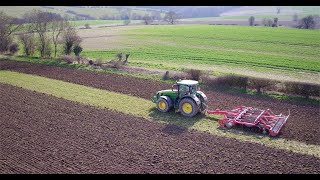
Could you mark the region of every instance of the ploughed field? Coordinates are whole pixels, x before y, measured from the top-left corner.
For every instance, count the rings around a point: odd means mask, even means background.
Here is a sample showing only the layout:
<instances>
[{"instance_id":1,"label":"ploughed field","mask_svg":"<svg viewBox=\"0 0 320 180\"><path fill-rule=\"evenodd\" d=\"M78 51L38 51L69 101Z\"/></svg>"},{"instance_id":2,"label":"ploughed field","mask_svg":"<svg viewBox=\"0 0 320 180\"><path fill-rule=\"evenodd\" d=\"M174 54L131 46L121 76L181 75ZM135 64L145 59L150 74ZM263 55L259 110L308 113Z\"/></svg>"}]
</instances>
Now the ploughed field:
<instances>
[{"instance_id":1,"label":"ploughed field","mask_svg":"<svg viewBox=\"0 0 320 180\"><path fill-rule=\"evenodd\" d=\"M271 147L257 143L246 142L232 138L214 135L171 124L153 122L137 116L70 101L43 93L0 83L0 104L1 148L0 173L7 173L319 173L320 158L315 156ZM132 95L146 101L158 90L171 88L171 84L106 73L102 73L12 61L0 61L0 70L9 70L59 80L56 84L48 84L48 87L56 88L60 81L83 85L126 95ZM245 95L236 95L206 90L204 89L205 94L209 97L209 108L230 108L240 105L254 106L266 109L271 108L275 113L285 112L290 109L291 115L279 138L297 141L319 147L319 107L298 105L278 100L255 98ZM18 76L8 73L3 73L0 81L6 82L6 78L17 79L12 81L25 87L30 83L37 87L40 82L39 78L31 79L29 83L26 79L20 79L23 75ZM78 89L73 88L63 93L70 97ZM141 104L131 104L132 110ZM75 87L68 84L60 84L69 87ZM180 121L189 120L181 117ZM76 94L77 99L83 98ZM125 100L119 104L126 104ZM107 97L97 97L103 99ZM122 109L124 113L127 109Z\"/></svg>"},{"instance_id":2,"label":"ploughed field","mask_svg":"<svg viewBox=\"0 0 320 180\"><path fill-rule=\"evenodd\" d=\"M58 98L0 83L1 139L1 150L0 173L7 173L319 173L319 167L320 159L312 156L286 152L282 150L271 149L261 145L250 143L245 143L231 139L227 139L193 131L186 131L180 127L145 121L141 118L135 117L72 102Z\"/></svg>"},{"instance_id":3,"label":"ploughed field","mask_svg":"<svg viewBox=\"0 0 320 180\"><path fill-rule=\"evenodd\" d=\"M289 109L291 114L288 121L285 126L280 132L279 137L289 139L305 142L308 144L320 145L320 125L319 121L320 114L318 106L302 105L281 100L266 98L253 97L249 95L224 93L223 92L213 91L202 89L202 90L208 97L208 103L209 109L230 109L240 105L256 107L263 109L269 109L278 114L283 113L287 114ZM29 74L33 74L41 76L60 80L107 90L137 96L149 100L154 95L156 91L164 89L170 89L172 85L166 83L113 74L109 73L103 73L73 69L28 63L12 61L0 61L0 66L2 70L10 70Z\"/></svg>"}]
</instances>

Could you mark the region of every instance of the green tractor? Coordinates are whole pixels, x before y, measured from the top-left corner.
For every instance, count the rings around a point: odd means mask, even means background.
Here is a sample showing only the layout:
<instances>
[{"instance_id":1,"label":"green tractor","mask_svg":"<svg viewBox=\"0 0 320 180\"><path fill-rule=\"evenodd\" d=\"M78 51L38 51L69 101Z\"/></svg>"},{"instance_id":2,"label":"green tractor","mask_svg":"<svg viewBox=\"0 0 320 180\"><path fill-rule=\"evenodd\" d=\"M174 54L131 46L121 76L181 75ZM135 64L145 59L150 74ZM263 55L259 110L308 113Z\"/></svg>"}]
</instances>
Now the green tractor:
<instances>
[{"instance_id":1,"label":"green tractor","mask_svg":"<svg viewBox=\"0 0 320 180\"><path fill-rule=\"evenodd\" d=\"M176 111L180 111L182 115L189 117L193 117L200 112L205 112L207 107L206 102L207 104L207 98L205 94L198 89L198 81L190 80L179 80L176 84L172 85L172 89L165 90L159 91L151 99L153 103L156 103L157 109L161 112L167 112L173 107Z\"/></svg>"}]
</instances>

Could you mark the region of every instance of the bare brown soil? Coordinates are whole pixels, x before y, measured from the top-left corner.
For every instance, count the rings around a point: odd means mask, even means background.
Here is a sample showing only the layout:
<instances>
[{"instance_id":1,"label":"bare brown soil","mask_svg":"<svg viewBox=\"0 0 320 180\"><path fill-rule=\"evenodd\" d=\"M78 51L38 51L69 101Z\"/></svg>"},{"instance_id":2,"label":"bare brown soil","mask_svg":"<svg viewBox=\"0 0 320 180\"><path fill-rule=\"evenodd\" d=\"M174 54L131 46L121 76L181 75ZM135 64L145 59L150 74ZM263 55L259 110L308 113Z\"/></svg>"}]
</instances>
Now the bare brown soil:
<instances>
[{"instance_id":1,"label":"bare brown soil","mask_svg":"<svg viewBox=\"0 0 320 180\"><path fill-rule=\"evenodd\" d=\"M225 92L202 89L207 96L208 96L210 109L230 109L240 105L250 106L265 109L269 108L274 112L278 114L282 113L287 114L289 109L291 114L286 125L280 132L279 137L300 141L312 144L320 145L320 115L319 106L306 105L268 98L249 96L251 95L226 93ZM6 69L24 73L33 74L65 81L84 85L117 92L134 95L142 98L149 99L153 96L156 91L171 88L170 84L126 76L107 73L103 73L58 67L37 64L25 63L13 61L0 61L0 69Z\"/></svg>"},{"instance_id":2,"label":"bare brown soil","mask_svg":"<svg viewBox=\"0 0 320 180\"><path fill-rule=\"evenodd\" d=\"M0 126L1 130L0 140L1 146L0 157L0 173L320 173L319 167L320 159L312 156L292 153L286 151L269 148L262 145L251 143L244 143L236 140L213 136L208 134L195 131L189 131L180 127L147 121L143 119L106 110L100 109L72 102L66 100L0 83Z\"/></svg>"}]
</instances>

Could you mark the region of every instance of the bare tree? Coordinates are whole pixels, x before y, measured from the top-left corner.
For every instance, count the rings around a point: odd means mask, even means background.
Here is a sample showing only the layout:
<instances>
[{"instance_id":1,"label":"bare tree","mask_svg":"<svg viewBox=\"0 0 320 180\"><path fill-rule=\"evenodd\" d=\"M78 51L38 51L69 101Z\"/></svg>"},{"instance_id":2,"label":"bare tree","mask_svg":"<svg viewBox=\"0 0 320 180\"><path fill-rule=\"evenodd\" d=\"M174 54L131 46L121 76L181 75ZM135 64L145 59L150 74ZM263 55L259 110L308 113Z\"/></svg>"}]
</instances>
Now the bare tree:
<instances>
[{"instance_id":1,"label":"bare tree","mask_svg":"<svg viewBox=\"0 0 320 180\"><path fill-rule=\"evenodd\" d=\"M67 22L66 21L65 26L66 24L65 29L62 34L63 34L63 38L64 50L66 55L70 55L72 51L73 46L76 45L81 44L79 43L83 40L77 34L77 32L74 26L74 25L69 22Z\"/></svg>"},{"instance_id":2,"label":"bare tree","mask_svg":"<svg viewBox=\"0 0 320 180\"><path fill-rule=\"evenodd\" d=\"M274 23L273 21L272 27L278 27L278 18L274 18Z\"/></svg>"},{"instance_id":3,"label":"bare tree","mask_svg":"<svg viewBox=\"0 0 320 180\"><path fill-rule=\"evenodd\" d=\"M64 18L58 16L54 18L50 24L50 28L52 32L52 39L54 46L54 57L56 57L57 53L57 48L59 41L58 42L59 38L59 37L64 30L66 26L66 20L65 22Z\"/></svg>"},{"instance_id":4,"label":"bare tree","mask_svg":"<svg viewBox=\"0 0 320 180\"><path fill-rule=\"evenodd\" d=\"M50 46L47 44L50 43L47 33L47 31L53 26L50 26L52 22L55 19L61 15L59 15L54 13L39 11L41 10L34 10L30 13L28 13L24 16L27 18L30 25L30 29L34 32L38 34L39 38L40 45L39 48L41 57L44 57L48 55L49 54L45 51L49 51Z\"/></svg>"},{"instance_id":5,"label":"bare tree","mask_svg":"<svg viewBox=\"0 0 320 180\"><path fill-rule=\"evenodd\" d=\"M273 23L272 19L268 19L267 22L267 26L272 26L273 24Z\"/></svg>"},{"instance_id":6,"label":"bare tree","mask_svg":"<svg viewBox=\"0 0 320 180\"><path fill-rule=\"evenodd\" d=\"M301 28L308 29L312 29L316 27L316 23L315 19L312 15L308 15L310 16L307 16L301 19L299 25Z\"/></svg>"},{"instance_id":7,"label":"bare tree","mask_svg":"<svg viewBox=\"0 0 320 180\"><path fill-rule=\"evenodd\" d=\"M280 14L281 10L282 9L278 7L277 10L277 14Z\"/></svg>"},{"instance_id":8,"label":"bare tree","mask_svg":"<svg viewBox=\"0 0 320 180\"><path fill-rule=\"evenodd\" d=\"M179 18L177 14L175 12L171 11L169 12L167 12L164 17L164 21L165 21L169 24L175 24L176 23L178 18Z\"/></svg>"},{"instance_id":9,"label":"bare tree","mask_svg":"<svg viewBox=\"0 0 320 180\"><path fill-rule=\"evenodd\" d=\"M296 12L293 16L293 21L297 23L299 19L298 20L298 16Z\"/></svg>"},{"instance_id":10,"label":"bare tree","mask_svg":"<svg viewBox=\"0 0 320 180\"><path fill-rule=\"evenodd\" d=\"M254 16L250 16L252 17L249 17L249 25L252 26L254 25L255 20Z\"/></svg>"},{"instance_id":11,"label":"bare tree","mask_svg":"<svg viewBox=\"0 0 320 180\"><path fill-rule=\"evenodd\" d=\"M47 34L45 34L43 41L44 46L38 46L38 50L41 52L42 50L43 54L41 57L46 58L50 58L52 53L51 40L50 36Z\"/></svg>"},{"instance_id":12,"label":"bare tree","mask_svg":"<svg viewBox=\"0 0 320 180\"><path fill-rule=\"evenodd\" d=\"M146 15L143 17L143 21L145 25L148 25L152 23L153 21L152 17L148 16L150 15Z\"/></svg>"},{"instance_id":13,"label":"bare tree","mask_svg":"<svg viewBox=\"0 0 320 180\"><path fill-rule=\"evenodd\" d=\"M8 50L9 46L12 42L12 38L11 35L22 27L22 23L18 21L18 19L9 16L3 12L1 10L0 15L0 52L4 52Z\"/></svg>"},{"instance_id":14,"label":"bare tree","mask_svg":"<svg viewBox=\"0 0 320 180\"><path fill-rule=\"evenodd\" d=\"M263 18L262 23L264 26L267 26L267 18Z\"/></svg>"}]
</instances>

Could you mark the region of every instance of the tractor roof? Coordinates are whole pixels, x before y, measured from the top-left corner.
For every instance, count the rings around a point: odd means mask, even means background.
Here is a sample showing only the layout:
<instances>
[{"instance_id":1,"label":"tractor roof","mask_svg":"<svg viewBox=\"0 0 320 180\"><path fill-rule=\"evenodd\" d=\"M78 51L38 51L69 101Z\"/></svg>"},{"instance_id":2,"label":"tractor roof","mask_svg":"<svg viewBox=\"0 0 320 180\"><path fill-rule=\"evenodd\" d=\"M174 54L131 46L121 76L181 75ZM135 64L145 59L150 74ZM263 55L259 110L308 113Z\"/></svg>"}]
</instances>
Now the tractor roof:
<instances>
[{"instance_id":1,"label":"tractor roof","mask_svg":"<svg viewBox=\"0 0 320 180\"><path fill-rule=\"evenodd\" d=\"M182 81L178 81L177 84L190 85L194 85L198 84L198 81L192 80L180 80Z\"/></svg>"}]
</instances>

